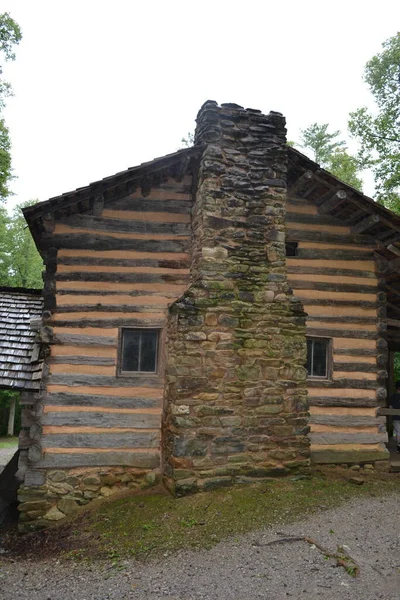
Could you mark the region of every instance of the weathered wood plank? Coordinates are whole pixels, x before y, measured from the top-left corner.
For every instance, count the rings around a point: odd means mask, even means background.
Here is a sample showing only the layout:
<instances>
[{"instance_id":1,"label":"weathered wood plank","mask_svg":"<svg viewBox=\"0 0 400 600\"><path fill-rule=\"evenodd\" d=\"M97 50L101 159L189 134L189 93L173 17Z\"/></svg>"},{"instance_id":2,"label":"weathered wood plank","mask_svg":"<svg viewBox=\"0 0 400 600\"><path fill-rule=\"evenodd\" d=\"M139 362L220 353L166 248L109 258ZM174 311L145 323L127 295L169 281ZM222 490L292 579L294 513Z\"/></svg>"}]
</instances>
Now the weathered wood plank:
<instances>
[{"instance_id":1,"label":"weathered wood plank","mask_svg":"<svg viewBox=\"0 0 400 600\"><path fill-rule=\"evenodd\" d=\"M378 334L376 331L360 330L352 330L328 328L317 328L307 327L307 335L312 336L319 336L333 338L331 337L350 338L354 338L374 340L378 339Z\"/></svg>"},{"instance_id":2,"label":"weathered wood plank","mask_svg":"<svg viewBox=\"0 0 400 600\"><path fill-rule=\"evenodd\" d=\"M51 385L65 385L73 387L78 386L120 387L149 387L163 389L163 380L159 377L155 376L117 377L110 377L98 375L88 375L70 374L66 375L55 373L51 375Z\"/></svg>"},{"instance_id":3,"label":"weathered wood plank","mask_svg":"<svg viewBox=\"0 0 400 600\"><path fill-rule=\"evenodd\" d=\"M373 363L361 363L363 362L358 363L340 362L335 361L333 365L334 371L358 372L373 373L377 373L378 369L377 365Z\"/></svg>"},{"instance_id":4,"label":"weathered wood plank","mask_svg":"<svg viewBox=\"0 0 400 600\"><path fill-rule=\"evenodd\" d=\"M374 325L378 323L378 319L376 317L368 316L344 316L336 315L332 316L328 315L317 315L309 314L306 322L326 322L327 324L336 323L367 324Z\"/></svg>"},{"instance_id":5,"label":"weathered wood plank","mask_svg":"<svg viewBox=\"0 0 400 600\"><path fill-rule=\"evenodd\" d=\"M170 234L180 236L185 236L190 235L190 223L180 223L162 222L146 220L146 221L123 219L110 219L84 214L71 216L64 220L59 220L58 223L66 225L73 228L82 229L92 229L101 232L101 231L113 233L125 232L132 233L148 233L150 237L154 234Z\"/></svg>"},{"instance_id":6,"label":"weathered wood plank","mask_svg":"<svg viewBox=\"0 0 400 600\"><path fill-rule=\"evenodd\" d=\"M324 306L341 307L348 307L371 308L377 308L377 304L376 302L360 300L337 300L333 298L326 299L324 298L306 298L304 301L305 304L310 305Z\"/></svg>"},{"instance_id":7,"label":"weathered wood plank","mask_svg":"<svg viewBox=\"0 0 400 600\"><path fill-rule=\"evenodd\" d=\"M375 356L378 354L377 353L376 349L362 348L339 348L335 347L334 346L333 351L334 356L337 355L363 356Z\"/></svg>"},{"instance_id":8,"label":"weathered wood plank","mask_svg":"<svg viewBox=\"0 0 400 600\"><path fill-rule=\"evenodd\" d=\"M316 387L338 389L342 388L367 389L377 389L378 385L376 381L373 380L357 379L340 378L340 379L329 380L317 379L307 379L307 387L309 388Z\"/></svg>"},{"instance_id":9,"label":"weathered wood plank","mask_svg":"<svg viewBox=\"0 0 400 600\"><path fill-rule=\"evenodd\" d=\"M353 269L342 269L326 267L301 266L290 266L288 258L288 265L287 270L288 274L316 274L338 276L349 276L354 277L369 278L376 281L376 276L374 272L370 271L364 271Z\"/></svg>"},{"instance_id":10,"label":"weathered wood plank","mask_svg":"<svg viewBox=\"0 0 400 600\"><path fill-rule=\"evenodd\" d=\"M318 449L311 447L311 461L317 464L361 464L370 463L376 461L388 460L389 456L389 453L383 446L381 450L377 447L375 448L369 444L363 449L354 445L349 444L347 449L342 448L335 450L334 446L325 448L323 447Z\"/></svg>"},{"instance_id":11,"label":"weathered wood plank","mask_svg":"<svg viewBox=\"0 0 400 600\"><path fill-rule=\"evenodd\" d=\"M299 290L313 290L337 292L364 293L377 293L378 289L378 285L367 285L363 284L357 285L356 280L355 280L354 284L342 284L333 282L331 283L315 281L299 280L291 280L289 279L292 287Z\"/></svg>"},{"instance_id":12,"label":"weathered wood plank","mask_svg":"<svg viewBox=\"0 0 400 600\"><path fill-rule=\"evenodd\" d=\"M113 408L127 408L131 409L142 408L159 408L162 404L162 391L161 389L159 398L151 398L139 396L119 396L99 395L64 393L50 393L44 395L43 403L58 406L96 407Z\"/></svg>"},{"instance_id":13,"label":"weathered wood plank","mask_svg":"<svg viewBox=\"0 0 400 600\"><path fill-rule=\"evenodd\" d=\"M68 468L79 467L102 466L129 466L139 468L153 469L160 467L160 456L159 452L135 452L135 450L122 452L117 449L111 451L103 452L95 451L91 452L79 453L75 452L71 453L45 452L45 456L37 465L38 468Z\"/></svg>"},{"instance_id":14,"label":"weathered wood plank","mask_svg":"<svg viewBox=\"0 0 400 600\"><path fill-rule=\"evenodd\" d=\"M55 234L47 239L43 235L43 246L46 247L47 245L54 246L58 248L75 249L108 250L134 250L142 252L175 252L180 253L189 251L190 241L186 239L165 240L151 239L117 238L105 235L95 234L89 234L69 233L67 234Z\"/></svg>"},{"instance_id":15,"label":"weathered wood plank","mask_svg":"<svg viewBox=\"0 0 400 600\"><path fill-rule=\"evenodd\" d=\"M132 432L110 433L74 433L46 434L42 436L42 444L43 448L105 448L155 448L159 447L160 441L160 431L156 432Z\"/></svg>"},{"instance_id":16,"label":"weathered wood plank","mask_svg":"<svg viewBox=\"0 0 400 600\"><path fill-rule=\"evenodd\" d=\"M345 415L347 414L339 415L316 415L311 413L309 423L312 424L326 425L340 427L364 427L377 426L383 423L382 418L376 417L357 415Z\"/></svg>"},{"instance_id":17,"label":"weathered wood plank","mask_svg":"<svg viewBox=\"0 0 400 600\"><path fill-rule=\"evenodd\" d=\"M373 244L377 247L376 243L371 237L354 234L339 234L329 233L325 231L311 230L299 229L291 228L289 223L287 230L286 241L295 241L302 242L300 241L320 242L336 244L344 244L367 245L369 246Z\"/></svg>"},{"instance_id":18,"label":"weathered wood plank","mask_svg":"<svg viewBox=\"0 0 400 600\"><path fill-rule=\"evenodd\" d=\"M313 248L303 248L299 245L297 253L297 258L330 260L357 261L369 261L373 260L373 252L350 250L325 249Z\"/></svg>"},{"instance_id":19,"label":"weathered wood plank","mask_svg":"<svg viewBox=\"0 0 400 600\"><path fill-rule=\"evenodd\" d=\"M189 276L190 275L178 273L159 274L145 273L111 273L102 271L94 272L89 272L82 270L84 271L64 272L58 272L55 277L56 281L67 281L71 282L78 281L85 281L89 282L96 281L119 282L146 283L152 284L155 283L167 283L184 284L188 282Z\"/></svg>"},{"instance_id":20,"label":"weathered wood plank","mask_svg":"<svg viewBox=\"0 0 400 600\"><path fill-rule=\"evenodd\" d=\"M70 256L60 256L58 263L64 265L77 265L81 266L85 265L96 266L110 266L133 267L167 268L176 269L180 269L189 268L190 264L190 260L160 259L152 259L150 253L148 258L127 259L115 258L100 258L92 257Z\"/></svg>"},{"instance_id":21,"label":"weathered wood plank","mask_svg":"<svg viewBox=\"0 0 400 600\"><path fill-rule=\"evenodd\" d=\"M127 197L120 200L118 200L112 203L112 208L116 210L125 211L152 212L164 212L180 214L191 214L192 202L186 199L182 200L164 199L136 198L131 198Z\"/></svg>"},{"instance_id":22,"label":"weathered wood plank","mask_svg":"<svg viewBox=\"0 0 400 600\"><path fill-rule=\"evenodd\" d=\"M115 366L116 362L116 359L111 357L101 357L82 355L60 355L56 356L52 356L48 364L59 364L82 365L109 366ZM76 350L79 351L79 348Z\"/></svg>"},{"instance_id":23,"label":"weathered wood plank","mask_svg":"<svg viewBox=\"0 0 400 600\"><path fill-rule=\"evenodd\" d=\"M68 320L56 319L55 324L59 327L88 327L109 328L113 328L122 326L131 327L148 327L161 328L165 326L165 319L146 319L130 318L122 314L120 318L106 319L83 319L79 316L76 320L72 319ZM89 312L87 316L91 316Z\"/></svg>"},{"instance_id":24,"label":"weathered wood plank","mask_svg":"<svg viewBox=\"0 0 400 600\"><path fill-rule=\"evenodd\" d=\"M176 289L166 285L164 290L160 290L154 286L150 286L150 288L145 291L141 289L132 289L130 286L129 290L114 289L118 286L113 286L113 289L102 289L98 287L90 289L92 286L86 286L79 282L74 285L73 281L70 288L66 287L63 289L57 289L58 303L60 303L59 297L67 295L70 296L87 296L91 295L114 298L117 303L120 296L131 296L137 302L136 297L145 295L148 296L171 298L175 299L179 296ZM77 285L82 286L80 289L76 289Z\"/></svg>"},{"instance_id":25,"label":"weathered wood plank","mask_svg":"<svg viewBox=\"0 0 400 600\"><path fill-rule=\"evenodd\" d=\"M354 443L355 444L368 444L383 443L387 442L387 433L380 434L378 433L373 434L369 433L354 432L348 433L310 433L309 436L311 444L325 445L348 444Z\"/></svg>"},{"instance_id":26,"label":"weathered wood plank","mask_svg":"<svg viewBox=\"0 0 400 600\"><path fill-rule=\"evenodd\" d=\"M61 426L104 427L113 428L117 427L122 428L130 428L145 429L160 428L161 424L161 414L131 413L121 413L103 412L101 410L89 412L81 411L71 412L67 411L59 412L49 412L42 415L41 424L44 425Z\"/></svg>"},{"instance_id":27,"label":"weathered wood plank","mask_svg":"<svg viewBox=\"0 0 400 600\"><path fill-rule=\"evenodd\" d=\"M159 313L163 308L160 304L148 305L143 305L135 304L130 305L124 304L112 304L96 302L92 304L62 304L57 307L57 314L81 312L90 313L94 311L100 311L105 313L109 312L113 313L117 312L128 313L137 313L139 317L141 313L148 313L150 312ZM165 308L167 308L166 304Z\"/></svg>"},{"instance_id":28,"label":"weathered wood plank","mask_svg":"<svg viewBox=\"0 0 400 600\"><path fill-rule=\"evenodd\" d=\"M378 405L376 398L366 397L352 398L348 398L340 396L336 397L330 396L323 396L315 397L309 396L309 406L340 407L352 407L356 408L369 407L377 407Z\"/></svg>"},{"instance_id":29,"label":"weathered wood plank","mask_svg":"<svg viewBox=\"0 0 400 600\"><path fill-rule=\"evenodd\" d=\"M296 225L298 223L314 225L326 225L334 227L340 227L344 229L348 230L348 227L340 220L332 216L327 215L310 213L302 212L296 212L296 210L289 210L286 215L286 222Z\"/></svg>"},{"instance_id":30,"label":"weathered wood plank","mask_svg":"<svg viewBox=\"0 0 400 600\"><path fill-rule=\"evenodd\" d=\"M57 333L55 342L61 344L79 346L100 346L117 347L117 340L115 337L95 336L87 335L69 334L65 334Z\"/></svg>"},{"instance_id":31,"label":"weathered wood plank","mask_svg":"<svg viewBox=\"0 0 400 600\"><path fill-rule=\"evenodd\" d=\"M384 416L400 416L400 409L397 409L380 407L378 410L378 414Z\"/></svg>"}]
</instances>

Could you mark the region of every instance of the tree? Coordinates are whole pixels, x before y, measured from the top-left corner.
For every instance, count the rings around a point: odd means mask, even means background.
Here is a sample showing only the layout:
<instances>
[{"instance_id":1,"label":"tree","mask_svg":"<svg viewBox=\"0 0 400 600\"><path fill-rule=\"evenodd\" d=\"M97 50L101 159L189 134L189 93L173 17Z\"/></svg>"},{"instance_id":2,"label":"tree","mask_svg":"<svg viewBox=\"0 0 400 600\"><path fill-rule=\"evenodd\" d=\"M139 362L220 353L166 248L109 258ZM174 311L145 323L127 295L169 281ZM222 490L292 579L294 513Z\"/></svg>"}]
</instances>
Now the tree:
<instances>
[{"instance_id":1,"label":"tree","mask_svg":"<svg viewBox=\"0 0 400 600\"><path fill-rule=\"evenodd\" d=\"M318 123L314 123L307 128L308 129L301 130L301 137L302 147L307 148L313 151L315 162L325 167L329 162L330 156L336 151L344 148L346 145L344 141L337 139L341 134L339 130L332 133L327 132L329 125L328 123L320 125Z\"/></svg>"},{"instance_id":2,"label":"tree","mask_svg":"<svg viewBox=\"0 0 400 600\"><path fill-rule=\"evenodd\" d=\"M193 146L194 144L194 134L190 132L188 132L186 137L182 137L181 140L181 144L180 149L184 148L188 148Z\"/></svg>"},{"instance_id":3,"label":"tree","mask_svg":"<svg viewBox=\"0 0 400 600\"><path fill-rule=\"evenodd\" d=\"M330 157L328 164L326 169L342 181L350 185L360 191L362 191L363 181L358 175L359 169L359 161L345 150L336 150Z\"/></svg>"},{"instance_id":4,"label":"tree","mask_svg":"<svg viewBox=\"0 0 400 600\"><path fill-rule=\"evenodd\" d=\"M348 126L350 134L361 143L359 157L363 168L371 168L373 172L377 194L377 199L391 209L400 212L400 32L382 43L383 50L372 58L366 65L364 72L364 79L368 85L375 101L377 111L371 112L365 107L360 108L350 114Z\"/></svg>"},{"instance_id":5,"label":"tree","mask_svg":"<svg viewBox=\"0 0 400 600\"><path fill-rule=\"evenodd\" d=\"M11 17L9 13L2 13L0 16L0 109L0 201L6 199L11 193L8 184L12 178L11 159L10 148L11 150L9 131L4 120L1 116L1 112L4 108L8 97L12 95L12 89L10 83L4 80L2 76L3 70L3 61L11 61L15 60L14 47L19 43L22 38L20 27Z\"/></svg>"},{"instance_id":6,"label":"tree","mask_svg":"<svg viewBox=\"0 0 400 600\"><path fill-rule=\"evenodd\" d=\"M21 210L23 207L36 203L34 202L27 202L17 206L10 217L4 208L0 206L0 285L15 287L42 288L43 284L41 274L43 266L42 259L37 250Z\"/></svg>"},{"instance_id":7,"label":"tree","mask_svg":"<svg viewBox=\"0 0 400 600\"><path fill-rule=\"evenodd\" d=\"M358 175L359 165L357 158L349 154L346 147L346 142L340 139L341 132L338 130L330 134L328 130L329 123L322 124L314 123L306 129L301 130L301 147L311 150L315 161L338 178L359 190L362 188L362 181Z\"/></svg>"}]
</instances>

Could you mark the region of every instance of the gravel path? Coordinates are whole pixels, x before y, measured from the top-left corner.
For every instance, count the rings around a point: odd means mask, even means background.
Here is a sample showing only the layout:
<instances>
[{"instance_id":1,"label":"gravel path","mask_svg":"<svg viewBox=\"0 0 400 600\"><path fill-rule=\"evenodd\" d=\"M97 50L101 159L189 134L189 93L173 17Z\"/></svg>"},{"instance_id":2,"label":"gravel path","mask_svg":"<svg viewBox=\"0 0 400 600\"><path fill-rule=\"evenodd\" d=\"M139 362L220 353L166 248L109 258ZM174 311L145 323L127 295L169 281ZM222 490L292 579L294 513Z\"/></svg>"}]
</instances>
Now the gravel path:
<instances>
[{"instance_id":1,"label":"gravel path","mask_svg":"<svg viewBox=\"0 0 400 600\"><path fill-rule=\"evenodd\" d=\"M103 564L90 566L69 562L60 564L56 561L36 562L0 562L0 600L122 600L127 599L154 600L251 600L256 599L281 600L286 598L316 600L398 600L400 596L400 501L395 495L382 498L374 498L352 501L336 509L322 511L306 520L289 525L280 525L221 543L209 551L183 552L144 564L131 560L122 562L123 570ZM338 545L344 545L347 552L358 564L360 571L358 578L351 578L333 559L329 559L317 548L305 541L288 541L266 546L270 541L291 537L307 536L332 552L336 552Z\"/></svg>"},{"instance_id":2,"label":"gravel path","mask_svg":"<svg viewBox=\"0 0 400 600\"><path fill-rule=\"evenodd\" d=\"M0 473L1 473L5 466L11 459L17 450L18 449L18 445L13 446L4 448L0 448Z\"/></svg>"}]
</instances>

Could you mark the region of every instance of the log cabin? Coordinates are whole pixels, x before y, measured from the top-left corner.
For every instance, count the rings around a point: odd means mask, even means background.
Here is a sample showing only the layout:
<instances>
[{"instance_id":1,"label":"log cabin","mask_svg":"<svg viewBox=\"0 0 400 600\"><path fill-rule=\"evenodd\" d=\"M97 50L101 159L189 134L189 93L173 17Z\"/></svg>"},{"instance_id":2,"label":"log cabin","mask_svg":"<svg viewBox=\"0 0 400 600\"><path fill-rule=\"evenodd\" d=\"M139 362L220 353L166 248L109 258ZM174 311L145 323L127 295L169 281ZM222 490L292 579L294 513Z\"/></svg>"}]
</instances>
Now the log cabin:
<instances>
[{"instance_id":1,"label":"log cabin","mask_svg":"<svg viewBox=\"0 0 400 600\"><path fill-rule=\"evenodd\" d=\"M22 530L39 527L65 517L78 506L125 489L142 489L161 482L176 495L240 483L246 483L310 469L310 464L369 465L378 468L388 464L386 419L379 410L387 405L388 375L392 368L390 357L399 347L400 218L341 181L286 143L285 121L282 115L207 101L198 113L195 145L24 209L24 214L45 265L42 321L35 332L44 366L41 388L22 393L23 425L20 447L20 470L24 471L24 482L19 491Z\"/></svg>"}]
</instances>

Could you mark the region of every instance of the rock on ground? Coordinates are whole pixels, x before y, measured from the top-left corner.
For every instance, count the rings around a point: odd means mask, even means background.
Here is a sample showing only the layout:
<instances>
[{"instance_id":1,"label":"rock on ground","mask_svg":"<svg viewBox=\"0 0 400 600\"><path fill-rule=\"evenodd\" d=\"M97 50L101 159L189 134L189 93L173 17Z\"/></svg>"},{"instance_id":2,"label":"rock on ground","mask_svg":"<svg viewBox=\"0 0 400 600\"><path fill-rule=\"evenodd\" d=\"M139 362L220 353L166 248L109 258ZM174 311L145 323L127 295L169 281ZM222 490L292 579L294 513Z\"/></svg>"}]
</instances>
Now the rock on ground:
<instances>
[{"instance_id":1,"label":"rock on ground","mask_svg":"<svg viewBox=\"0 0 400 600\"><path fill-rule=\"evenodd\" d=\"M61 563L56 560L40 562L28 561L0 562L0 600L120 600L129 599L152 600L250 600L256 599L281 600L285 598L315 600L397 600L400 596L400 505L398 497L392 495L387 497L354 500L335 509L322 511L305 520L289 525L281 525L222 542L209 551L187 551L143 564L130 560L120 562L118 568L110 566L112 562L90 565L70 561ZM333 553L341 545L359 566L360 575L354 578L316 547L304 541L288 541L268 546L270 541L291 537L312 537L317 543Z\"/></svg>"}]
</instances>

